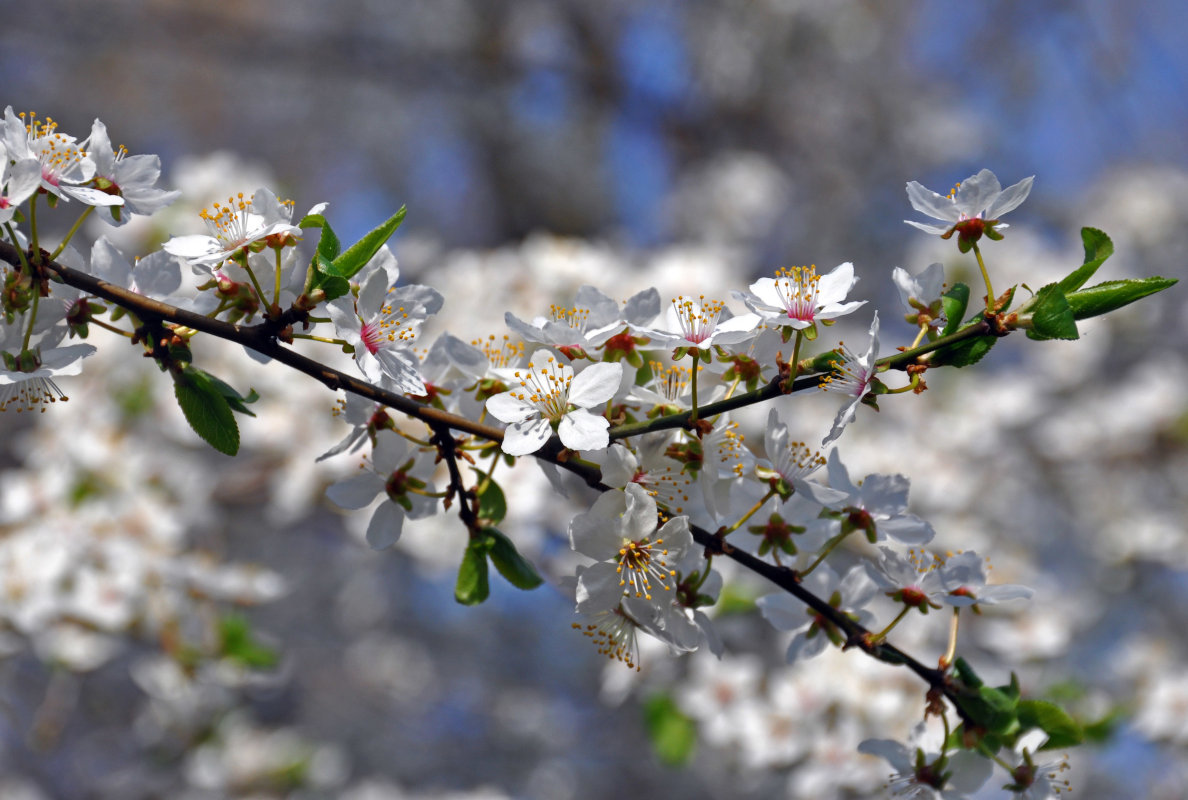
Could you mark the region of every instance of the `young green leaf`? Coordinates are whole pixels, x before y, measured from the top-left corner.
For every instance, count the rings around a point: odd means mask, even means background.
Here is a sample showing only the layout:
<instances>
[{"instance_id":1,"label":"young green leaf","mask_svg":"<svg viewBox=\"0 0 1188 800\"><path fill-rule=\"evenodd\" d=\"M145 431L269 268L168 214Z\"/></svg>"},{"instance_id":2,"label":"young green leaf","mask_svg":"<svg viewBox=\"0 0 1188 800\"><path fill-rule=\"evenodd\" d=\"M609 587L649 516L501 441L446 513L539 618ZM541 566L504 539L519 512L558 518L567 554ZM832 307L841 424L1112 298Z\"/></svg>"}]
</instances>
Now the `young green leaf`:
<instances>
[{"instance_id":1,"label":"young green leaf","mask_svg":"<svg viewBox=\"0 0 1188 800\"><path fill-rule=\"evenodd\" d=\"M373 257L399 227L405 216L407 210L403 206L397 213L370 232L334 259L331 273L346 278L352 277Z\"/></svg>"},{"instance_id":2,"label":"young green leaf","mask_svg":"<svg viewBox=\"0 0 1188 800\"><path fill-rule=\"evenodd\" d=\"M239 433L230 404L208 374L188 365L182 373L175 376L175 396L183 413L193 430L215 449L227 455L236 455L239 445Z\"/></svg>"},{"instance_id":3,"label":"young green leaf","mask_svg":"<svg viewBox=\"0 0 1188 800\"><path fill-rule=\"evenodd\" d=\"M1029 304L1027 309L1031 317L1031 326L1026 331L1028 338L1038 340L1061 339L1077 339L1079 335L1076 326L1076 318L1064 293L1057 284L1050 284L1041 288Z\"/></svg>"},{"instance_id":4,"label":"young green leaf","mask_svg":"<svg viewBox=\"0 0 1188 800\"><path fill-rule=\"evenodd\" d=\"M1113 243L1105 233L1097 229L1086 227L1081 230L1085 253L1085 260L1083 264L1059 282L1058 286L1063 293L1067 294L1081 288L1093 275L1104 261L1114 252Z\"/></svg>"},{"instance_id":5,"label":"young green leaf","mask_svg":"<svg viewBox=\"0 0 1188 800\"><path fill-rule=\"evenodd\" d=\"M942 305L947 321L946 325L941 334L946 336L956 332L960 327L968 306L970 295L970 289L965 283L955 283L951 289L942 296Z\"/></svg>"},{"instance_id":6,"label":"young green leaf","mask_svg":"<svg viewBox=\"0 0 1188 800\"><path fill-rule=\"evenodd\" d=\"M277 664L279 657L275 650L260 643L253 637L248 619L238 614L228 614L219 620L219 635L222 656L253 669L269 669Z\"/></svg>"},{"instance_id":7,"label":"young green leaf","mask_svg":"<svg viewBox=\"0 0 1188 800\"><path fill-rule=\"evenodd\" d=\"M1076 319L1084 319L1113 311L1137 300L1168 288L1178 282L1177 279L1158 277L1110 281L1069 294L1067 300Z\"/></svg>"},{"instance_id":8,"label":"young green leaf","mask_svg":"<svg viewBox=\"0 0 1188 800\"><path fill-rule=\"evenodd\" d=\"M1048 739L1041 749L1055 749L1071 747L1080 744L1084 739L1084 734L1080 726L1068 713L1053 703L1037 700L1023 700L1018 703L1018 717L1020 725L1025 729L1036 728L1043 730L1048 734Z\"/></svg>"},{"instance_id":9,"label":"young green leaf","mask_svg":"<svg viewBox=\"0 0 1188 800\"><path fill-rule=\"evenodd\" d=\"M493 525L497 525L505 518L507 511L506 499L500 486L485 473L479 470L473 470L479 475L479 481L476 488L477 497L479 502L478 515L480 519Z\"/></svg>"},{"instance_id":10,"label":"young green leaf","mask_svg":"<svg viewBox=\"0 0 1188 800\"><path fill-rule=\"evenodd\" d=\"M543 581L533 565L518 552L510 539L495 528L488 527L483 530L490 538L489 554L491 561L502 576L515 587L524 590L531 590L541 585Z\"/></svg>"},{"instance_id":11,"label":"young green leaf","mask_svg":"<svg viewBox=\"0 0 1188 800\"><path fill-rule=\"evenodd\" d=\"M458 574L455 591L456 602L466 605L477 605L486 600L489 594L487 551L490 542L484 537L479 537L470 541L463 555Z\"/></svg>"}]
</instances>

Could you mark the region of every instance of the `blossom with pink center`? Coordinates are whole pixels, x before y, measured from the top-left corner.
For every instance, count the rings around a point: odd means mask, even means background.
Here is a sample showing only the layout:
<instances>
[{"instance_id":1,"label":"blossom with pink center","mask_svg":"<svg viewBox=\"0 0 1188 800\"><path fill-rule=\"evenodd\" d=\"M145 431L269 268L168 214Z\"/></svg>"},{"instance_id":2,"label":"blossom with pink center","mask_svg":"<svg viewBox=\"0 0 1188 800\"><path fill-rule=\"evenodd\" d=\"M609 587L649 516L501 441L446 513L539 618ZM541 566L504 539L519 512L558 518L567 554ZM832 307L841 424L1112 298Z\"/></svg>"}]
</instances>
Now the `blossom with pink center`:
<instances>
[{"instance_id":1,"label":"blossom with pink center","mask_svg":"<svg viewBox=\"0 0 1188 800\"><path fill-rule=\"evenodd\" d=\"M845 262L824 275L818 275L815 266L792 267L778 270L774 278L763 278L750 285L750 292L735 292L734 296L743 302L769 325L790 327L799 330L813 328L818 320L828 325L835 319L850 313L864 305L866 301L843 302L857 280L852 262Z\"/></svg>"}]
</instances>

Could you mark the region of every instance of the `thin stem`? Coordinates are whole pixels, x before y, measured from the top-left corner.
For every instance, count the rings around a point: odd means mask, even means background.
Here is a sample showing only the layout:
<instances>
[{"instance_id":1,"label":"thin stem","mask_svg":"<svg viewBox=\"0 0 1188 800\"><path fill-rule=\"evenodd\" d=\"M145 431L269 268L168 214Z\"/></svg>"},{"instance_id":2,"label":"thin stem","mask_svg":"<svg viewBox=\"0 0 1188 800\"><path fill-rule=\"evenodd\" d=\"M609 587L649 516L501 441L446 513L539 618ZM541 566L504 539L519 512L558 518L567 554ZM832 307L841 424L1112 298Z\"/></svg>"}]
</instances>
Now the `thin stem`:
<instances>
[{"instance_id":1,"label":"thin stem","mask_svg":"<svg viewBox=\"0 0 1188 800\"><path fill-rule=\"evenodd\" d=\"M29 203L29 218L31 249L35 256L35 261L39 261L36 255L40 253L39 238L39 234L37 222L37 204L41 192L39 191L34 193Z\"/></svg>"},{"instance_id":2,"label":"thin stem","mask_svg":"<svg viewBox=\"0 0 1188 800\"><path fill-rule=\"evenodd\" d=\"M33 294L32 307L29 316L29 323L23 340L22 351L28 350L34 326L36 320L40 295L40 290L35 284Z\"/></svg>"},{"instance_id":3,"label":"thin stem","mask_svg":"<svg viewBox=\"0 0 1188 800\"><path fill-rule=\"evenodd\" d=\"M281 287L282 266L281 247L274 248L276 258L275 279L275 283L273 299L273 304L278 306L280 297Z\"/></svg>"},{"instance_id":4,"label":"thin stem","mask_svg":"<svg viewBox=\"0 0 1188 800\"><path fill-rule=\"evenodd\" d=\"M691 379L691 397L692 407L689 418L690 423L696 422L698 418L698 377L700 357L700 352L696 347L689 350L693 360Z\"/></svg>"},{"instance_id":5,"label":"thin stem","mask_svg":"<svg viewBox=\"0 0 1188 800\"><path fill-rule=\"evenodd\" d=\"M802 577L806 577L822 563L825 559L852 531L847 531L839 534L829 541L818 556L809 567L799 572Z\"/></svg>"},{"instance_id":6,"label":"thin stem","mask_svg":"<svg viewBox=\"0 0 1188 800\"><path fill-rule=\"evenodd\" d=\"M928 325L921 325L913 342L908 349L912 349L918 346L926 334L928 329Z\"/></svg>"},{"instance_id":7,"label":"thin stem","mask_svg":"<svg viewBox=\"0 0 1188 800\"><path fill-rule=\"evenodd\" d=\"M26 274L30 274L30 266L23 250L19 249L18 244L19 241L10 221L5 223L5 227L8 233L9 238L19 258L19 266Z\"/></svg>"},{"instance_id":8,"label":"thin stem","mask_svg":"<svg viewBox=\"0 0 1188 800\"><path fill-rule=\"evenodd\" d=\"M941 669L945 669L954 662L959 626L960 609L954 606L950 624L948 645L944 655L940 658L939 665Z\"/></svg>"},{"instance_id":9,"label":"thin stem","mask_svg":"<svg viewBox=\"0 0 1188 800\"><path fill-rule=\"evenodd\" d=\"M336 345L338 346L347 345L346 341L342 339L332 338L309 334L297 333L293 333L291 338L298 339L302 339Z\"/></svg>"},{"instance_id":10,"label":"thin stem","mask_svg":"<svg viewBox=\"0 0 1188 800\"><path fill-rule=\"evenodd\" d=\"M977 243L973 241L972 248L985 283L987 294L986 301L987 314L994 315L995 296L990 277L984 262Z\"/></svg>"},{"instance_id":11,"label":"thin stem","mask_svg":"<svg viewBox=\"0 0 1188 800\"><path fill-rule=\"evenodd\" d=\"M252 284L257 294L257 296L261 304L266 304L265 295L253 271L249 265L246 255L242 259L241 265L244 269L249 277Z\"/></svg>"},{"instance_id":12,"label":"thin stem","mask_svg":"<svg viewBox=\"0 0 1188 800\"><path fill-rule=\"evenodd\" d=\"M64 250L73 236L78 230L82 224L94 210L95 206L87 206L85 209L67 233L62 241L56 249L50 255L50 260L55 260Z\"/></svg>"},{"instance_id":13,"label":"thin stem","mask_svg":"<svg viewBox=\"0 0 1188 800\"><path fill-rule=\"evenodd\" d=\"M130 338L134 335L133 333L122 329L110 324L97 319L91 318L89 323L122 336Z\"/></svg>"},{"instance_id":14,"label":"thin stem","mask_svg":"<svg viewBox=\"0 0 1188 800\"><path fill-rule=\"evenodd\" d=\"M793 372L792 377L794 380L799 374L800 370L799 359L799 355L804 334L802 329L797 329L795 337L794 349L790 365Z\"/></svg>"},{"instance_id":15,"label":"thin stem","mask_svg":"<svg viewBox=\"0 0 1188 800\"><path fill-rule=\"evenodd\" d=\"M775 489L768 489L768 492L758 501L735 523L724 529L723 535L728 535L737 530L756 513L760 510L767 500L776 494Z\"/></svg>"},{"instance_id":16,"label":"thin stem","mask_svg":"<svg viewBox=\"0 0 1188 800\"><path fill-rule=\"evenodd\" d=\"M896 616L884 629L874 636L874 640L879 642L883 641L890 632L907 614L913 606L905 605Z\"/></svg>"}]
</instances>

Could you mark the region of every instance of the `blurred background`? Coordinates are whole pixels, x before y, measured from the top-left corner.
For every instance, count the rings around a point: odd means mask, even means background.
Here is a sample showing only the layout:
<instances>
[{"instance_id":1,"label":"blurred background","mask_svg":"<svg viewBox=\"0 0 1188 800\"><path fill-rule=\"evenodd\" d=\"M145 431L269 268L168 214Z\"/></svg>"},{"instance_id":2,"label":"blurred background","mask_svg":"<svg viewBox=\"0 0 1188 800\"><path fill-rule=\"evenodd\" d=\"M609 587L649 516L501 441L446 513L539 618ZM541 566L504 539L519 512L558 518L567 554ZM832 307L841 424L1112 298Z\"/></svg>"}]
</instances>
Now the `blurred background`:
<instances>
[{"instance_id":1,"label":"blurred background","mask_svg":"<svg viewBox=\"0 0 1188 800\"><path fill-rule=\"evenodd\" d=\"M165 185L187 193L160 225L123 233L128 254L144 253L230 191L268 185L303 210L322 200L341 238L350 242L406 204L409 215L393 243L407 278L439 287L447 299L441 326L465 337L501 333L502 309L529 319L589 281L616 297L655 283L663 295L737 289L782 265L856 263L859 296L897 318L890 268L944 261L951 280L972 274L953 248L907 227L906 180L941 191L987 166L1007 185L1035 174L1035 188L993 256L1004 279L1039 286L1080 264L1080 226L1105 229L1118 249L1099 277L1181 276L1188 251L1188 13L1177 0L985 3L752 0L575 3L568 0L255 0L210 5L159 0L9 3L0 34L1 104L50 116L82 139L99 116L116 144L162 157ZM249 451L237 461L215 461L178 432L172 459L143 469L172 486L170 555L259 564L285 588L207 592L225 601L252 600L251 630L283 656L272 677L199 677L157 661L158 635L129 639L75 663L53 647L14 645L0 667L0 760L8 797L604 797L623 788L657 797L863 797L869 789L810 776L827 758L803 749L756 757L759 745L716 733L694 690L722 678L723 666L656 665L633 691L569 630L571 602L555 587L525 595L503 585L477 610L454 604L451 573L462 534L444 518L392 552L374 553L359 544L359 525L317 498L334 475L292 457L294 440L316 456L343 434L327 416L333 399L288 376L260 377L247 362L241 375L299 423L244 422ZM1182 797L1188 785L1188 674L1184 659L1188 577L1188 418L1184 398L1188 319L1179 287L1107 320L1085 324L1078 344L1005 342L972 374L930 376L935 390L859 423L842 445L863 471L904 471L914 479L914 510L950 532L945 544L988 551L1009 580L1037 587L1032 617L989 627L970 646L1025 667L1031 686L1073 702L1106 732L1094 755L1075 764L1079 797ZM38 479L84 457L67 432L5 415L5 531L28 524ZM671 696L701 725L702 745L690 765L665 767L651 749L643 722L648 697ZM541 564L563 563L565 512L525 491L522 535ZM761 620L743 615L721 621L730 650L779 660L780 640ZM823 680L770 669L747 690L774 705L779 682ZM98 418L97 405L68 404L75 425L115 425L134 440L138 423ZM819 438L835 409L828 401L798 417L804 439ZM838 703L876 704L862 692L917 692L919 687L882 688L857 677ZM91 471L119 448L98 436ZM116 362L89 389L111 397ZM974 451L979 458L955 478L952 461ZM849 748L836 769L859 769Z\"/></svg>"}]
</instances>

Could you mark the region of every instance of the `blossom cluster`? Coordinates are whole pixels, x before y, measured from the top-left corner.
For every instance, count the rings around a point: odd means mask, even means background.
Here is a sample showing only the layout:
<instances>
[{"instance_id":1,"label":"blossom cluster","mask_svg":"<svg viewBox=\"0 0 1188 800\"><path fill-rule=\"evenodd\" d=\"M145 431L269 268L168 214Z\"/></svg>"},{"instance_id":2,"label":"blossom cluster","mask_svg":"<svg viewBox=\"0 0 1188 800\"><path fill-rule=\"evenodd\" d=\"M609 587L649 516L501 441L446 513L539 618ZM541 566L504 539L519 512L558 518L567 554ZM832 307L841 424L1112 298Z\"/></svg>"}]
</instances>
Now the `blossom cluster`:
<instances>
[{"instance_id":1,"label":"blossom cluster","mask_svg":"<svg viewBox=\"0 0 1188 800\"><path fill-rule=\"evenodd\" d=\"M914 276L897 267L892 277L916 336L904 356L881 357L879 314L871 313L865 349L826 343L829 328L867 303L849 298L858 280L848 261L821 275L815 266L785 267L730 294L741 307L699 293L668 298L649 288L620 303L591 285L527 323L508 311L504 321L521 342L440 334L426 347L421 333L440 321L446 298L432 287L404 282L395 258L378 233L343 251L319 203L295 219L292 204L262 187L215 203L201 217L208 234L175 236L159 251L133 261L102 237L84 258L67 237L52 253L40 243L33 210L42 198L53 209L75 201L112 227L154 212L178 196L157 187L157 158L114 151L100 121L83 141L7 109L0 144L0 221L13 256L6 259L0 407L27 411L65 398L55 379L79 374L96 346L66 342L102 328L125 334L171 376L182 412L197 433L222 452L235 452L239 434L232 415L255 401L198 368L189 346L204 320L263 331L267 348L240 341L264 359L298 339L349 354L366 390L349 392L341 414L351 431L321 458L364 452L358 473L331 485L326 496L345 510L375 505L365 535L372 548L385 549L400 540L406 524L457 506L469 539L458 582L458 600L479 603L486 595L488 561L518 589L540 584L535 569L498 528L508 514L499 466L533 454L558 494L581 492L564 473L577 474L598 493L565 527L576 564L569 578L580 628L604 655L639 670L647 638L681 654L704 648L720 658L727 649L712 617L725 583L720 564L729 557L789 580L754 604L774 629L793 634L785 655L789 664L854 646L888 662L887 638L910 613L944 612L950 635L926 713L966 724L966 742L945 739L934 752L873 739L860 750L886 758L916 795L955 797L984 783L997 751L1017 753L1008 768L1011 791L1022 797L1044 797L1061 790L1032 759L1038 745L1016 727L972 737L985 712L944 691L956 665L957 628L963 612L1031 596L1027 587L988 583L987 560L972 550L952 554L933 550L934 526L909 511L907 476L875 473L855 482L834 443L882 398L920 395L928 368L974 363L967 342L988 348L994 337L1021 328L1041 338L1069 338L1040 295L1009 314L986 281L987 313L962 325L969 292L947 291L939 263ZM945 240L957 232L962 253L1003 235L999 217L1024 202L1031 178L1004 190L985 169L946 198L909 183L911 205L948 225L911 224ZM818 446L793 439L788 397L810 387L840 398L832 427L807 434ZM115 576L82 574L76 589L106 596L133 591L120 580L147 585L164 567L143 561ZM117 557L63 537L59 554L45 560L47 586L59 581L70 560L104 563ZM22 589L8 613L13 628L32 634L55 616ZM761 448L748 440L734 410L770 401ZM59 613L101 628L130 624L122 618L92 619L102 606L83 597ZM299 245L317 232L316 254L306 261ZM15 538L10 559L30 558ZM968 687L978 688L973 672L961 674Z\"/></svg>"}]
</instances>

